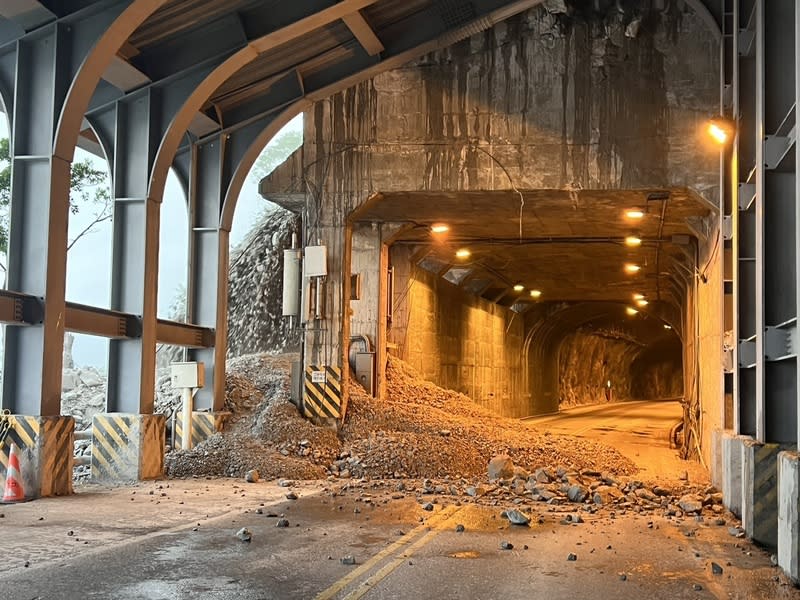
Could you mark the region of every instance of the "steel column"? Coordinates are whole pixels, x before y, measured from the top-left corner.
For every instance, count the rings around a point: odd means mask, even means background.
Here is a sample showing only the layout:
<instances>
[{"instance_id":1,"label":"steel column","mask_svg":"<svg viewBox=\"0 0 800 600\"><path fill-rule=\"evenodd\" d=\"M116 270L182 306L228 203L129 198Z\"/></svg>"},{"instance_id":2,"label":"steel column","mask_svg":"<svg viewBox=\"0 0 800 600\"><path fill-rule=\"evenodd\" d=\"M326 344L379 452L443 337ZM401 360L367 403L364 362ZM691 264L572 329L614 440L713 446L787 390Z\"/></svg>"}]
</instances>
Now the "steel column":
<instances>
[{"instance_id":1,"label":"steel column","mask_svg":"<svg viewBox=\"0 0 800 600\"><path fill-rule=\"evenodd\" d=\"M114 158L112 173L114 198L111 294L111 309L138 315L142 318L142 336L136 339L111 340L109 344L107 411L137 414L151 414L153 410L155 367L155 335L160 204L147 198L147 188L152 148L158 141L155 123L157 108L152 90L121 102L116 107Z\"/></svg>"},{"instance_id":2,"label":"steel column","mask_svg":"<svg viewBox=\"0 0 800 600\"><path fill-rule=\"evenodd\" d=\"M800 108L800 3L795 3L795 50L794 54L795 68L795 190L794 195L796 208L800 202L800 153L798 149L798 136L800 136L800 116L798 112ZM800 252L796 252L796 306L795 311L796 319L795 326L797 332L800 327ZM797 417L797 440L798 450L800 450L800 381L798 381L796 399L795 397ZM795 213L795 243L800 242L800 214ZM800 352L797 352L795 367L798 379L800 380Z\"/></svg>"},{"instance_id":3,"label":"steel column","mask_svg":"<svg viewBox=\"0 0 800 600\"><path fill-rule=\"evenodd\" d=\"M53 154L53 135L73 74L72 65L83 57L85 49L76 47L69 28L56 24L17 41L11 140L12 173L8 281L8 289L43 298L41 319L35 326L10 328L6 332L3 407L19 414L53 416L60 414L61 378L64 326L65 286L70 170L70 162Z\"/></svg>"},{"instance_id":4,"label":"steel column","mask_svg":"<svg viewBox=\"0 0 800 600\"><path fill-rule=\"evenodd\" d=\"M762 57L757 62L761 69L762 135L760 146L762 159L759 163L761 179L757 187L758 193L763 194L760 209L762 224L762 310L763 328L759 330L762 341L763 389L762 442L797 442L797 383L796 350L791 338L796 332L797 302L797 282L796 272L798 239L796 233L797 207L795 161L787 159L791 141L791 131L796 131L794 70L796 62L793 19L795 0L761 1L762 24L758 30L764 40L757 45Z\"/></svg>"},{"instance_id":5,"label":"steel column","mask_svg":"<svg viewBox=\"0 0 800 600\"><path fill-rule=\"evenodd\" d=\"M192 146L189 192L190 212L189 263L187 293L187 318L192 322L207 327L216 329L215 347L191 350L189 354L191 360L204 362L206 385L195 396L196 409L210 409L217 411L224 409L225 356L227 347L227 283L229 232L220 227L220 217L222 201L224 197L222 164L226 149L226 138L218 138L206 143Z\"/></svg>"}]
</instances>

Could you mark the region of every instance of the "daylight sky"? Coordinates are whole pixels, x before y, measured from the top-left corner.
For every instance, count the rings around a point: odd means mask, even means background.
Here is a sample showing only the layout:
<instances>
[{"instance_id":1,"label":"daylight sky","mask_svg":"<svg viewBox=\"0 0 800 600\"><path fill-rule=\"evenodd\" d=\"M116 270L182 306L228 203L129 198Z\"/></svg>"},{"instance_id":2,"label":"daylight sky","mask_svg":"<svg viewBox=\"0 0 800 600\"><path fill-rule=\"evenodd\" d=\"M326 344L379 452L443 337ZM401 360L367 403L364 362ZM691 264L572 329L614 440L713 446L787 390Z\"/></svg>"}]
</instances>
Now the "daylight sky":
<instances>
[{"instance_id":1,"label":"daylight sky","mask_svg":"<svg viewBox=\"0 0 800 600\"><path fill-rule=\"evenodd\" d=\"M188 215L185 195L176 177L170 172L162 205L158 294L158 317L168 317L170 307L175 301L177 292L186 281L188 239ZM106 221L97 226L92 233L80 239L68 253L66 300L96 306L109 307L110 295L112 222ZM258 193L258 183L253 176L247 178L237 205L231 235L231 245L235 246L247 233L258 215L268 204ZM105 369L108 344L106 339L78 334L73 347L73 354L76 365ZM69 217L70 240L93 219L90 206ZM108 169L104 160L78 148L75 154L75 160L91 159L96 169ZM276 137L284 131L302 130L302 115L298 115ZM0 138L8 137L8 121L0 112Z\"/></svg>"}]
</instances>

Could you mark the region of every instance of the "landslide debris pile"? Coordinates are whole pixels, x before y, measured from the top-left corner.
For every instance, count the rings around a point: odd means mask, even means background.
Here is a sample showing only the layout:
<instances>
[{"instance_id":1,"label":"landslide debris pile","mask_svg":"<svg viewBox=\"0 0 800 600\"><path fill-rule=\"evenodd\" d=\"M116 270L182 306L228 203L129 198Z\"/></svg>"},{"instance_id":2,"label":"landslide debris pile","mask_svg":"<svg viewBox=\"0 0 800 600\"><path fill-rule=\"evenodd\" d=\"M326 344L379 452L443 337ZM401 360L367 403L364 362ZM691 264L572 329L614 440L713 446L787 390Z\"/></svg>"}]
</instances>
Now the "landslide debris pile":
<instances>
[{"instance_id":1,"label":"landslide debris pile","mask_svg":"<svg viewBox=\"0 0 800 600\"><path fill-rule=\"evenodd\" d=\"M167 454L167 473L173 477L198 476L243 476L248 470L257 469L262 478L308 479L329 476L340 478L460 478L473 480L485 477L487 464L496 454L507 454L515 463L529 469L562 467L571 471L588 470L619 475L635 473L635 465L613 449L596 442L538 432L513 419L499 417L472 402L468 397L422 380L406 363L391 357L387 371L387 398L384 402L371 398L358 386L352 386L346 420L340 430L317 426L303 419L289 400L289 377L292 355L255 355L229 360L226 396L227 409L233 413L224 430L189 452L174 451Z\"/></svg>"}]
</instances>

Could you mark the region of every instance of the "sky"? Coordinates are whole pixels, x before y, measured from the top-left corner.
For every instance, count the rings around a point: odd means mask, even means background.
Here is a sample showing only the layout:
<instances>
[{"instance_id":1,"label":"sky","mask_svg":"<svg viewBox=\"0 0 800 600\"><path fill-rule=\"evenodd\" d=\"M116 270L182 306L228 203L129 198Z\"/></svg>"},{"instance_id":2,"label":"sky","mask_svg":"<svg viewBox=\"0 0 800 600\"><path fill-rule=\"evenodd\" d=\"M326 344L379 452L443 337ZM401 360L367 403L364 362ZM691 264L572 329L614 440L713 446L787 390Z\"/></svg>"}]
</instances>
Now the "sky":
<instances>
[{"instance_id":1,"label":"sky","mask_svg":"<svg viewBox=\"0 0 800 600\"><path fill-rule=\"evenodd\" d=\"M170 171L162 205L158 289L158 318L168 318L171 308L186 281L188 244L188 214L185 194L175 175ZM108 308L110 304L112 222L108 220L94 227L91 233L81 238L70 250L68 254L66 296L68 301ZM258 215L270 204L258 194L258 180L249 175L236 206L230 240L232 248L245 237ZM94 367L105 371L108 348L108 339L77 334L72 351L76 365ZM92 206L88 206L70 216L69 235L70 241L93 220ZM94 168L107 170L106 161L77 147L75 161L90 159ZM298 115L276 135L275 140L285 131L302 131L302 115ZM0 112L0 138L8 137L8 121Z\"/></svg>"}]
</instances>

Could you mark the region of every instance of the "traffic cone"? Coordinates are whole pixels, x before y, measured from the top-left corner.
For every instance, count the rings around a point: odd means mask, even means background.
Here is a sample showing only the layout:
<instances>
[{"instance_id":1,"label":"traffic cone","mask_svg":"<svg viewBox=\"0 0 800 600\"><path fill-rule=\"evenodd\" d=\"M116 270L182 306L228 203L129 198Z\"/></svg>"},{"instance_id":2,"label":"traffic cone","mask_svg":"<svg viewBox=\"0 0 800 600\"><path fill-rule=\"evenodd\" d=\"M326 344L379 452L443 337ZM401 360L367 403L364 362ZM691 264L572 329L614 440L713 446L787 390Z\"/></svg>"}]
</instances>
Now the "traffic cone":
<instances>
[{"instance_id":1,"label":"traffic cone","mask_svg":"<svg viewBox=\"0 0 800 600\"><path fill-rule=\"evenodd\" d=\"M16 444L11 443L10 447L8 468L7 469L4 493L2 500L3 503L12 503L21 502L25 500L24 492L21 480L19 461L17 454L17 449Z\"/></svg>"}]
</instances>

